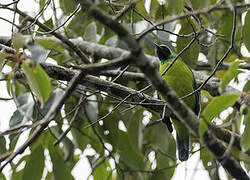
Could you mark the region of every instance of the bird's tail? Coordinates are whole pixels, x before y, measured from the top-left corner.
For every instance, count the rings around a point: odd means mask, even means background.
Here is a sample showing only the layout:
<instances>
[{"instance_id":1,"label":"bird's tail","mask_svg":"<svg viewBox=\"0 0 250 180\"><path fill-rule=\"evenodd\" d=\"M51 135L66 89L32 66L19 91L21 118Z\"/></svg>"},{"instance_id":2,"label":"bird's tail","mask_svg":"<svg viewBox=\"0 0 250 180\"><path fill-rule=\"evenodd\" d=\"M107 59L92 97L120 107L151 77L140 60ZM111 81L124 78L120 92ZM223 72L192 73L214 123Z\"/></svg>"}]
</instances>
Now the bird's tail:
<instances>
[{"instance_id":1,"label":"bird's tail","mask_svg":"<svg viewBox=\"0 0 250 180\"><path fill-rule=\"evenodd\" d=\"M179 138L178 134L176 138L177 140L178 156L179 160L182 161L186 161L188 159L189 155L189 137L185 138L186 139L180 138Z\"/></svg>"}]
</instances>

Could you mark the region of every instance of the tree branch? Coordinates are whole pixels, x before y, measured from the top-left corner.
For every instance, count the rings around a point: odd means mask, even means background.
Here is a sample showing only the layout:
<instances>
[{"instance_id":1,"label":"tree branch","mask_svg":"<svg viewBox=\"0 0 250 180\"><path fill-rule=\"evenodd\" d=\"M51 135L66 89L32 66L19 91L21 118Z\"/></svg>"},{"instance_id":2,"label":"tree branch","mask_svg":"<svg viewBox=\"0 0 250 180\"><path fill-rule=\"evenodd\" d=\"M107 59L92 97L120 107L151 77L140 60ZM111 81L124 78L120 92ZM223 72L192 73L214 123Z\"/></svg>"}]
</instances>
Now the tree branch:
<instances>
[{"instance_id":1,"label":"tree branch","mask_svg":"<svg viewBox=\"0 0 250 180\"><path fill-rule=\"evenodd\" d=\"M117 21L115 21L110 17L102 13L91 1L87 0L77 0L81 5L82 10L114 31L119 37L122 40L126 43L131 53L132 58L133 56L134 65L138 67L147 77L155 87L159 91L166 102L167 106L182 123L197 137L199 136L198 129L199 131L199 121L197 117L192 110L187 107L182 101L180 101L176 94L165 82L160 76L157 70L152 65L150 60L146 57L141 48L139 44ZM239 166L237 164L233 159L232 162L230 161L231 168L240 168L240 176L249 179L243 169ZM212 136L207 143L207 145L217 140ZM235 175L233 171L228 172L235 178L240 177ZM230 170L226 163L222 164L225 169ZM224 56L231 50L232 43L230 47ZM232 33L232 38L234 35L235 28ZM215 157L221 162L218 156ZM227 163L231 158L226 161ZM231 41L233 43L233 37ZM222 62L224 58L220 61Z\"/></svg>"}]
</instances>

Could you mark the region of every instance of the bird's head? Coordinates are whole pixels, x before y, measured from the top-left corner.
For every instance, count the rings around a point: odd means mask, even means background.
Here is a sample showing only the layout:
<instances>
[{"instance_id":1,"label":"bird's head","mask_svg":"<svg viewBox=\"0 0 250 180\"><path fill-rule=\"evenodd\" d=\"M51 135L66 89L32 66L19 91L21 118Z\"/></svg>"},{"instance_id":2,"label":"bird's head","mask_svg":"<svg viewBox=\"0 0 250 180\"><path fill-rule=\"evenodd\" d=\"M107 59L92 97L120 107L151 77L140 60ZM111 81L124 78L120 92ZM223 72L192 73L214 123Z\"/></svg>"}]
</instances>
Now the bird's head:
<instances>
[{"instance_id":1,"label":"bird's head","mask_svg":"<svg viewBox=\"0 0 250 180\"><path fill-rule=\"evenodd\" d=\"M155 43L154 44L156 47L156 53L158 57L161 62L171 59L174 57L172 52L169 48L168 46L164 45L159 45Z\"/></svg>"}]
</instances>

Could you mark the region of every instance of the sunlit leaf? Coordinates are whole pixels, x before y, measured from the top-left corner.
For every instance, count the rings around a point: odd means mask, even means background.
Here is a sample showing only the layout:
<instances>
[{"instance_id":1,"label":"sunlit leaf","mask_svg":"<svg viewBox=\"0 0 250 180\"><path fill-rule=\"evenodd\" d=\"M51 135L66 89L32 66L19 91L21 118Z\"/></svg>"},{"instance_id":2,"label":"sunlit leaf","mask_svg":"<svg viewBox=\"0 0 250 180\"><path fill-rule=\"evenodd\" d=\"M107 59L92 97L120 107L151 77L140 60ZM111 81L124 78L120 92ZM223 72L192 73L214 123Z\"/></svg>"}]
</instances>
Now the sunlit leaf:
<instances>
[{"instance_id":1,"label":"sunlit leaf","mask_svg":"<svg viewBox=\"0 0 250 180\"><path fill-rule=\"evenodd\" d=\"M93 173L93 176L94 180L107 179L108 179L109 176L110 178L110 173L112 173L111 168L108 161L107 160L105 161L100 165L97 167Z\"/></svg>"},{"instance_id":2,"label":"sunlit leaf","mask_svg":"<svg viewBox=\"0 0 250 180\"><path fill-rule=\"evenodd\" d=\"M44 170L45 164L44 150L42 146L40 146L42 145L38 146L34 149L32 150L31 155L29 155L25 165L23 175L23 179L28 180L39 180L43 177L42 176Z\"/></svg>"},{"instance_id":3,"label":"sunlit leaf","mask_svg":"<svg viewBox=\"0 0 250 180\"><path fill-rule=\"evenodd\" d=\"M207 122L211 122L212 119L218 116L219 116L220 112L221 112L227 108L233 106L236 101L239 97L241 95L237 94L225 94L218 97L215 97L207 107L203 110L202 115L205 119Z\"/></svg>"},{"instance_id":4,"label":"sunlit leaf","mask_svg":"<svg viewBox=\"0 0 250 180\"><path fill-rule=\"evenodd\" d=\"M22 62L22 67L26 76L27 80L28 78L28 83L32 90L33 91L34 91L38 98L43 108L44 104L48 99L51 92L51 88L50 79L49 77L39 64L34 66L36 67L30 67L29 63L28 62L24 62L23 64Z\"/></svg>"},{"instance_id":5,"label":"sunlit leaf","mask_svg":"<svg viewBox=\"0 0 250 180\"><path fill-rule=\"evenodd\" d=\"M240 95L238 94L225 94L218 97L215 97L206 107L203 111L202 114L202 118L203 118L200 124L199 133L200 133L200 137L202 137L207 128L206 124L211 122L213 118L218 117L222 111L229 107L233 106L235 102L236 102Z\"/></svg>"},{"instance_id":6,"label":"sunlit leaf","mask_svg":"<svg viewBox=\"0 0 250 180\"><path fill-rule=\"evenodd\" d=\"M250 30L250 11L249 9L245 17L245 23L243 29L243 41L245 45L249 52L250 50L250 38L249 34Z\"/></svg>"}]
</instances>

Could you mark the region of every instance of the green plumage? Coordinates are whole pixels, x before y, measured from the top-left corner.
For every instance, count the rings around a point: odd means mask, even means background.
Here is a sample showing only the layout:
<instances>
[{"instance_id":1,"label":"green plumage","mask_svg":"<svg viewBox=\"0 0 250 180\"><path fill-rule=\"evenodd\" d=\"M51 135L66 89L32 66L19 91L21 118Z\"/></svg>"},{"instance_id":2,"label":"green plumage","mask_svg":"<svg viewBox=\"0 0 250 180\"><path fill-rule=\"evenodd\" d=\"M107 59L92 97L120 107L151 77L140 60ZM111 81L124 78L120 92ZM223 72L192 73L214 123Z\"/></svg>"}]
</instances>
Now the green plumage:
<instances>
[{"instance_id":1,"label":"green plumage","mask_svg":"<svg viewBox=\"0 0 250 180\"><path fill-rule=\"evenodd\" d=\"M196 85L194 77L192 72L190 69L182 60L178 59L173 65L162 77L166 82L177 94L180 97L184 96L194 91L196 87L195 88ZM189 131L179 120L171 118L172 122L176 131L177 137L177 142L178 154L180 161L184 161L188 159L189 151L189 139L190 135ZM162 74L165 69L167 68L174 58L175 56L167 46L161 45L162 46L156 45L157 49L157 54L161 62L159 73ZM183 100L186 105L189 106L197 115L199 112L199 94L197 93L193 95L188 97Z\"/></svg>"}]
</instances>

